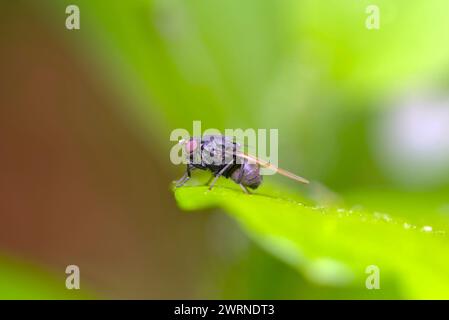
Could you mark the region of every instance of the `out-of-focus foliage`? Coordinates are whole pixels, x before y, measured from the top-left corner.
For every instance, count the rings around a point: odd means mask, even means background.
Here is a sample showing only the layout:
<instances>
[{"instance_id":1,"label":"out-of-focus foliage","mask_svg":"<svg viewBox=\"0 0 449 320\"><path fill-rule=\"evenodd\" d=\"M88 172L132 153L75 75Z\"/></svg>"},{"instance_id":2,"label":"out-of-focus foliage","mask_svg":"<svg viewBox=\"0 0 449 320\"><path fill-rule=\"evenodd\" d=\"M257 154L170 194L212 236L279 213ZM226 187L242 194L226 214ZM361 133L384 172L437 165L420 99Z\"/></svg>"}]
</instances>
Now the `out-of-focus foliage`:
<instances>
[{"instance_id":1,"label":"out-of-focus foliage","mask_svg":"<svg viewBox=\"0 0 449 320\"><path fill-rule=\"evenodd\" d=\"M395 292L398 297L411 299L424 298L448 298L449 277L446 270L449 266L449 258L446 253L449 243L447 236L447 216L445 224L434 223L434 216L430 214L426 217L426 225L417 225L415 220L397 217L394 212L385 213L369 211L360 207L351 209L304 204L293 198L281 198L263 193L248 195L230 188L217 187L209 193L206 186L176 188L175 195L178 203L183 209L192 210L218 206L223 208L236 219L255 242L299 271L312 281L321 285L346 287L355 286L363 287L367 278L366 267L374 264L381 270L382 288L378 295ZM415 202L411 196L408 201Z\"/></svg>"},{"instance_id":2,"label":"out-of-focus foliage","mask_svg":"<svg viewBox=\"0 0 449 320\"><path fill-rule=\"evenodd\" d=\"M381 14L381 28L377 32L365 29L366 9L371 1L318 1L314 0L296 1L182 1L174 0L138 1L77 1L82 9L83 25L81 32L89 33L90 39L101 53L102 59L110 59L121 68L140 78L140 89L148 91L153 107L145 106L143 112L162 112L168 125L188 125L192 119L202 119L206 126L222 127L236 122L245 127L262 117L252 112L256 110L262 113L273 107L287 113L278 115L284 121L291 117L290 111L298 112L298 107L308 108L307 100L317 92L335 93L331 86L344 87L352 97L368 91L376 96L399 86L431 76L449 63L449 46L443 40L449 27L445 14L449 6L445 0L432 0L427 2L398 0L392 1L377 1ZM121 78L116 81L125 87L134 86ZM239 117L233 117L238 111Z\"/></svg>"},{"instance_id":3,"label":"out-of-focus foliage","mask_svg":"<svg viewBox=\"0 0 449 320\"><path fill-rule=\"evenodd\" d=\"M81 290L68 290L65 286L65 279L66 275L62 272L60 277L56 277L49 273L29 264L25 264L9 259L2 257L0 260L0 297L4 299L83 299L92 298L86 289Z\"/></svg>"}]
</instances>

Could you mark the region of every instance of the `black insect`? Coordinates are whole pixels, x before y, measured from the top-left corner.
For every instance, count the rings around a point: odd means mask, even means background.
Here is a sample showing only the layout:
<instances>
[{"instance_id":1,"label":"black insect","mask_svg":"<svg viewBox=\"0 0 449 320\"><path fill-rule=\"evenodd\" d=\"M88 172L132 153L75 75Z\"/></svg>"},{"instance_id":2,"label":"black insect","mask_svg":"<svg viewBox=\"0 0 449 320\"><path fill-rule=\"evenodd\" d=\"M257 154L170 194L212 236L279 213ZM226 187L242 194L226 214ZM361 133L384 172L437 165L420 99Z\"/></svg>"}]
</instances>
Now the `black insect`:
<instances>
[{"instance_id":1,"label":"black insect","mask_svg":"<svg viewBox=\"0 0 449 320\"><path fill-rule=\"evenodd\" d=\"M256 189L262 182L262 176L260 173L260 167L269 168L280 174L305 184L310 183L307 180L292 173L277 167L265 161L259 159L240 150L240 145L234 141L232 137L217 135L207 135L200 138L194 137L187 140L181 140L180 143L183 144L187 155L188 162L186 171L182 178L176 181L176 187L181 187L190 179L191 173L194 169L207 170L211 171L213 175L208 183L210 191L212 189L219 177L230 178L239 185L245 193L250 193L248 189Z\"/></svg>"}]
</instances>

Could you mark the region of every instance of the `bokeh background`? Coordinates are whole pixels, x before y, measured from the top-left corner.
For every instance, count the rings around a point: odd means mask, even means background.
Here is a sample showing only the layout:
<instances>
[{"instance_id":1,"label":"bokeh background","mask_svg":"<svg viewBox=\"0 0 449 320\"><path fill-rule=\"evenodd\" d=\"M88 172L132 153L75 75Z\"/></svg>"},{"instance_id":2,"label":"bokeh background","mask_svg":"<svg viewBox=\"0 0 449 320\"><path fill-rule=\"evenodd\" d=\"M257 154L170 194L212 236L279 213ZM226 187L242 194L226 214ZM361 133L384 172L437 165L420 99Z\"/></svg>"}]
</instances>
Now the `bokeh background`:
<instances>
[{"instance_id":1,"label":"bokeh background","mask_svg":"<svg viewBox=\"0 0 449 320\"><path fill-rule=\"evenodd\" d=\"M169 183L182 175L184 168L169 163L170 132L177 127L192 130L192 120L201 120L204 128L279 128L279 165L319 182L325 192L374 209L395 210L424 224L429 214L442 226L449 226L449 18L449 3L444 0L377 0L373 1L331 0L216 0L40 1L1 1L0 14L0 298L225 298L404 298L399 289L373 293L357 286L341 287L313 282L258 246L220 208L189 214L178 209ZM72 264L80 266L82 291L65 290L65 266ZM71 4L80 6L81 30L67 30L65 8ZM380 10L380 30L370 30L365 27L367 5L376 4ZM296 188L283 178L272 177L274 182Z\"/></svg>"}]
</instances>

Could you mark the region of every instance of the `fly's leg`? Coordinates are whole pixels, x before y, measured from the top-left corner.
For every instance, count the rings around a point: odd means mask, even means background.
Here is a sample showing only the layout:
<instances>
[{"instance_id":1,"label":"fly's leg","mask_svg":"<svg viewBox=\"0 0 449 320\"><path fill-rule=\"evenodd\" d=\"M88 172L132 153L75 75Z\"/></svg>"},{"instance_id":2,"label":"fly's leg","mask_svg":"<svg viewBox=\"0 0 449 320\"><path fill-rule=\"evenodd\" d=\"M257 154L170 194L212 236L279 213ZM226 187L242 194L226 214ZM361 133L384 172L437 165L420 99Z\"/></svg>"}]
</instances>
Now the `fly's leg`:
<instances>
[{"instance_id":1,"label":"fly's leg","mask_svg":"<svg viewBox=\"0 0 449 320\"><path fill-rule=\"evenodd\" d=\"M177 188L182 187L191 177L191 170L189 166L187 166L186 172L184 174L179 180L175 181L176 187Z\"/></svg>"},{"instance_id":2,"label":"fly's leg","mask_svg":"<svg viewBox=\"0 0 449 320\"><path fill-rule=\"evenodd\" d=\"M251 193L244 185L240 183L239 185L243 191L247 194L251 194Z\"/></svg>"},{"instance_id":3,"label":"fly's leg","mask_svg":"<svg viewBox=\"0 0 449 320\"><path fill-rule=\"evenodd\" d=\"M184 185L190 178L188 175L187 171L179 180L175 181L175 186L178 188Z\"/></svg>"},{"instance_id":4,"label":"fly's leg","mask_svg":"<svg viewBox=\"0 0 449 320\"><path fill-rule=\"evenodd\" d=\"M211 183L215 176L213 174L206 183L205 185L207 186Z\"/></svg>"},{"instance_id":5,"label":"fly's leg","mask_svg":"<svg viewBox=\"0 0 449 320\"><path fill-rule=\"evenodd\" d=\"M217 173L209 186L209 191L212 190L212 189L214 186L219 177L223 175L223 174L233 163L232 161L229 163L224 167Z\"/></svg>"}]
</instances>

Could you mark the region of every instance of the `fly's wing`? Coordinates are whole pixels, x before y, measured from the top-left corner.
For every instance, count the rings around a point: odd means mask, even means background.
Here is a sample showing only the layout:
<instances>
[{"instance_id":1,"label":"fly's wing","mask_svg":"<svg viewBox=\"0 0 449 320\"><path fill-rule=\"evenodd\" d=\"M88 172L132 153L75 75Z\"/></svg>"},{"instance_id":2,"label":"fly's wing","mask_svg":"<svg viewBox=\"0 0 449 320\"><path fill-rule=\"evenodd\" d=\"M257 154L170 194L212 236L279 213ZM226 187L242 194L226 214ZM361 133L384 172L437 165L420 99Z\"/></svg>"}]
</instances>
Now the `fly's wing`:
<instances>
[{"instance_id":1,"label":"fly's wing","mask_svg":"<svg viewBox=\"0 0 449 320\"><path fill-rule=\"evenodd\" d=\"M275 172L294 180L308 185L309 181L307 179L303 178L292 173L288 171L277 167L270 163L260 159L252 155L239 151L237 151L236 154L239 157L247 160L250 162L256 163L265 168L268 168L275 171Z\"/></svg>"}]
</instances>

